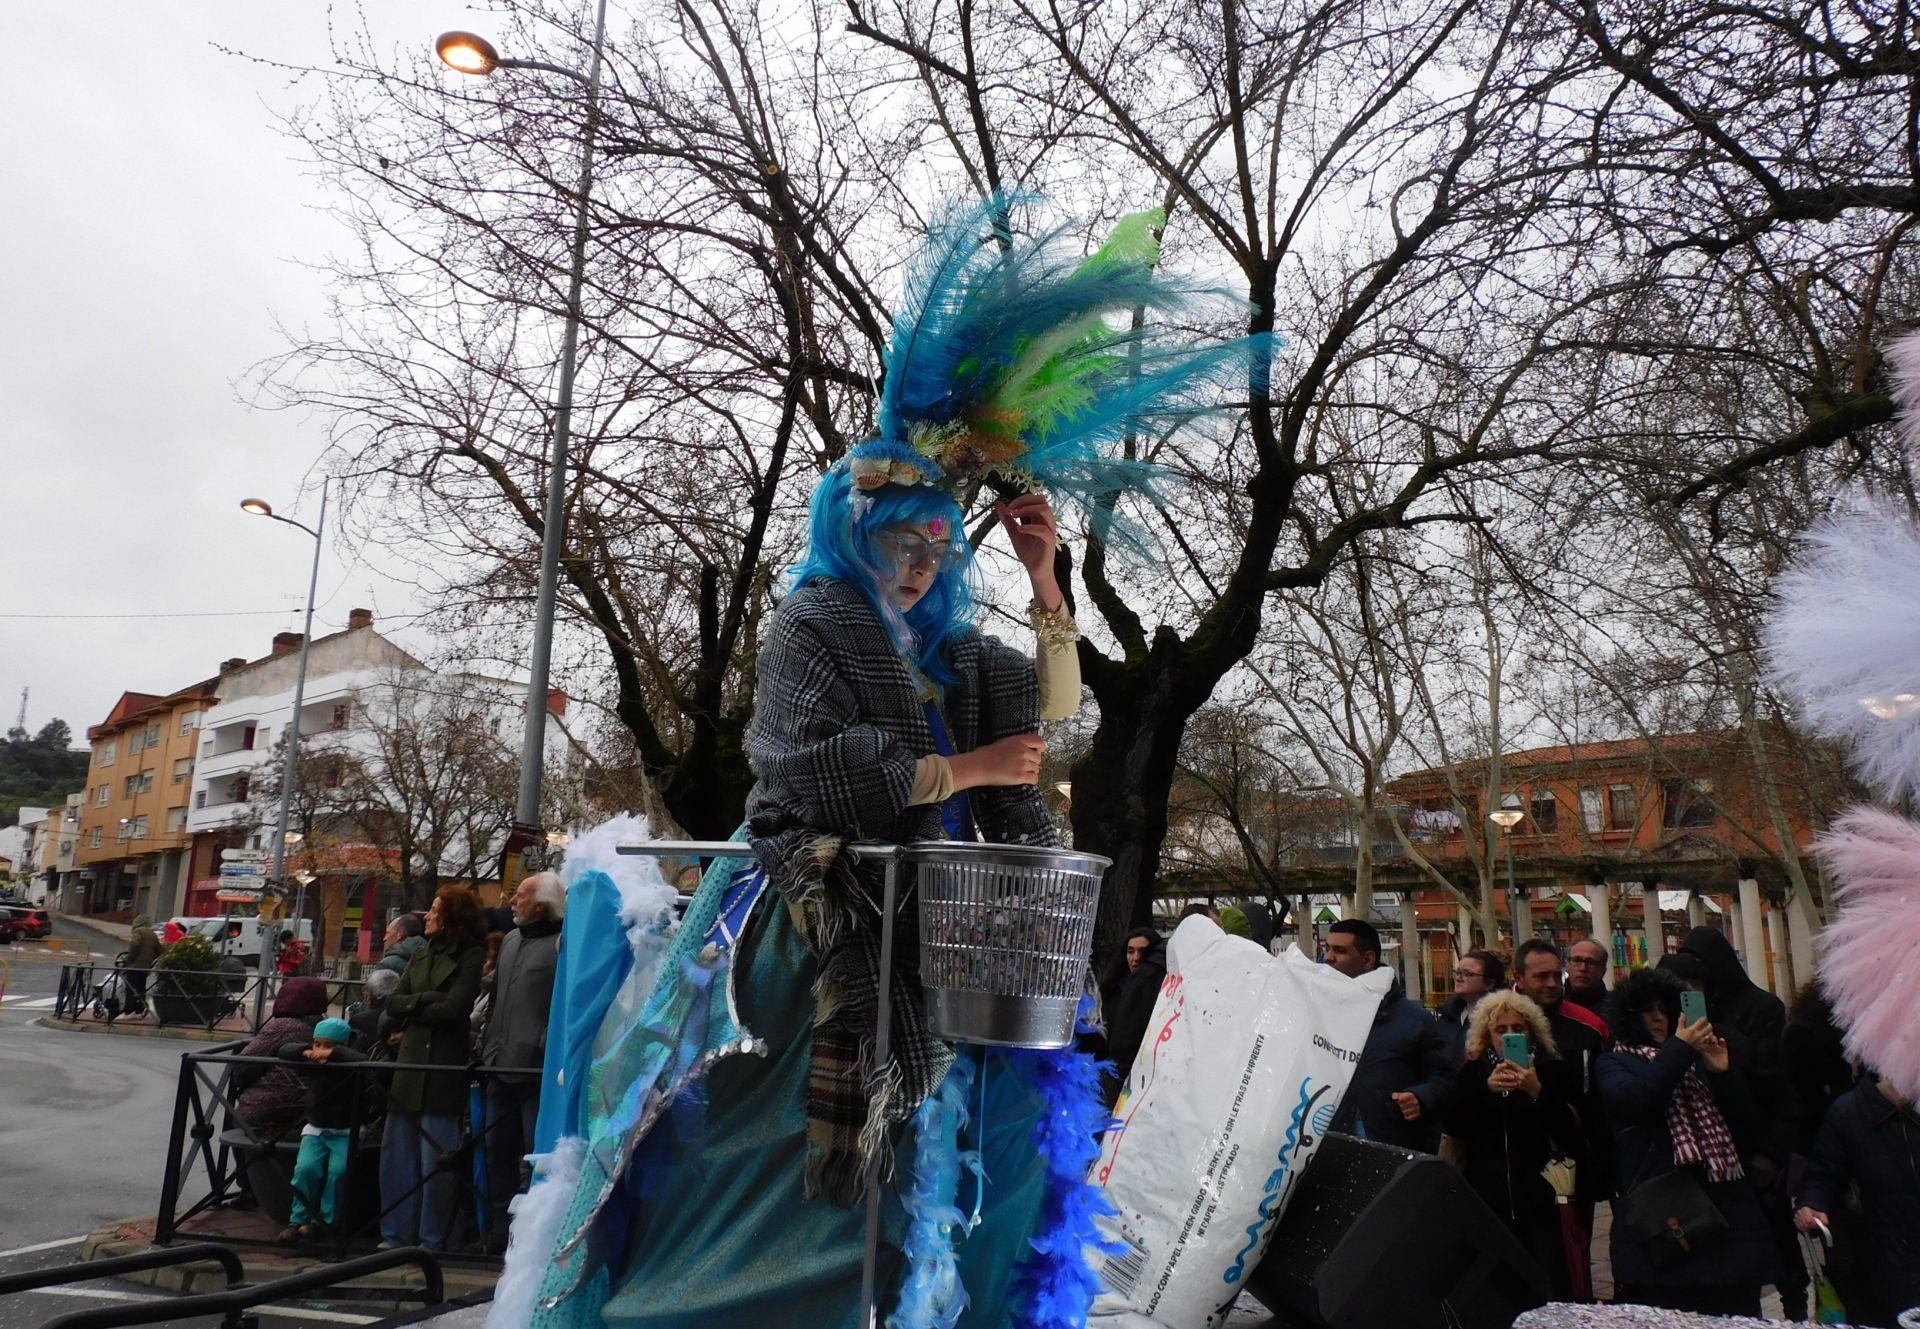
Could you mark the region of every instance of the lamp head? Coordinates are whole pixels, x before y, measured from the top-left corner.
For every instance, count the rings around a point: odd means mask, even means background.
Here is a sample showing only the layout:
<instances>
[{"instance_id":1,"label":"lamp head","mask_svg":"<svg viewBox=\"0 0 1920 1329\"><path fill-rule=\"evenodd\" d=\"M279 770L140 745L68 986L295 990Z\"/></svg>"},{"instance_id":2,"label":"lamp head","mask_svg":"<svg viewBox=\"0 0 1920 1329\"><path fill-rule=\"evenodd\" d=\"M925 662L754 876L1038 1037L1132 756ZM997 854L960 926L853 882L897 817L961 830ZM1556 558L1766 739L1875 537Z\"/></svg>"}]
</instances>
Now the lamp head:
<instances>
[{"instance_id":1,"label":"lamp head","mask_svg":"<svg viewBox=\"0 0 1920 1329\"><path fill-rule=\"evenodd\" d=\"M1517 809L1504 809L1488 813L1488 820L1496 824L1504 830L1511 830L1523 819L1524 813Z\"/></svg>"},{"instance_id":2,"label":"lamp head","mask_svg":"<svg viewBox=\"0 0 1920 1329\"><path fill-rule=\"evenodd\" d=\"M436 54L448 67L465 74L483 76L491 74L500 64L498 52L487 40L473 33L464 31L450 31L439 36L435 43Z\"/></svg>"},{"instance_id":3,"label":"lamp head","mask_svg":"<svg viewBox=\"0 0 1920 1329\"><path fill-rule=\"evenodd\" d=\"M264 500L256 498L245 498L240 504L242 510L253 515L272 516L273 512L271 505Z\"/></svg>"}]
</instances>

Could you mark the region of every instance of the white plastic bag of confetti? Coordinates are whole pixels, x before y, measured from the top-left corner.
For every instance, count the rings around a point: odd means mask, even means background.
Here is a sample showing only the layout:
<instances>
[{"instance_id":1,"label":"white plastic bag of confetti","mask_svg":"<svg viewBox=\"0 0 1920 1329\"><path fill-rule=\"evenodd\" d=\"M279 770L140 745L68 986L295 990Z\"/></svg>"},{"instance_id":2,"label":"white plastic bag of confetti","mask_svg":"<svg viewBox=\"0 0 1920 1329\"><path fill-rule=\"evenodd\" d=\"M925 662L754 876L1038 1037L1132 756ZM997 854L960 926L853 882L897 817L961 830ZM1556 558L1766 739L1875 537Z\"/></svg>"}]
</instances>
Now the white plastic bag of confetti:
<instances>
[{"instance_id":1,"label":"white plastic bag of confetti","mask_svg":"<svg viewBox=\"0 0 1920 1329\"><path fill-rule=\"evenodd\" d=\"M1209 1329L1220 1324L1265 1251L1288 1198L1335 1115L1392 974L1385 966L1356 981L1291 949L1276 957L1197 915L1182 922L1168 943L1168 970L1149 1026L1092 1174L1119 1212L1099 1225L1118 1253L1089 1254L1103 1284L1090 1323L1097 1329Z\"/></svg>"}]
</instances>

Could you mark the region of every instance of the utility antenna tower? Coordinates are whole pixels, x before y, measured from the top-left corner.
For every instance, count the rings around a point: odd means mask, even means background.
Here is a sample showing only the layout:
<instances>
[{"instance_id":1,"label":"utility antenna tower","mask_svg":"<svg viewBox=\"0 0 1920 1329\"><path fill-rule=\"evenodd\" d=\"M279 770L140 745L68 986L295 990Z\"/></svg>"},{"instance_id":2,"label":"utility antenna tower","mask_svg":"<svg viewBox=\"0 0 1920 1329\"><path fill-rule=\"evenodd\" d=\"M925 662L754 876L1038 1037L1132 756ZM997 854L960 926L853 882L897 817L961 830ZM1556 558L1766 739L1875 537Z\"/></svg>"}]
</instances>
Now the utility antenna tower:
<instances>
[{"instance_id":1,"label":"utility antenna tower","mask_svg":"<svg viewBox=\"0 0 1920 1329\"><path fill-rule=\"evenodd\" d=\"M25 730L30 687L23 687L18 715L16 721L15 729Z\"/></svg>"}]
</instances>

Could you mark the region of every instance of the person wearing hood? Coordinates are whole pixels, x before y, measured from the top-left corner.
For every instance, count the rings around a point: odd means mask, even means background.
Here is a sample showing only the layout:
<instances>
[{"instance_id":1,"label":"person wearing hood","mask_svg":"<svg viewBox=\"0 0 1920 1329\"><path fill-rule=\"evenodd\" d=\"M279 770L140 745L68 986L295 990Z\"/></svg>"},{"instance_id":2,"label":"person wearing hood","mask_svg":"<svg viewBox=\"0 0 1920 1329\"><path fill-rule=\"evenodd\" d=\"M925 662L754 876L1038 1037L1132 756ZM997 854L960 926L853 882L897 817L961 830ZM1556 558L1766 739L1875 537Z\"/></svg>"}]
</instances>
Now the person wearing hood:
<instances>
[{"instance_id":1,"label":"person wearing hood","mask_svg":"<svg viewBox=\"0 0 1920 1329\"><path fill-rule=\"evenodd\" d=\"M1759 987L1749 978L1734 949L1723 932L1714 927L1704 926L1690 930L1678 953L1692 956L1704 963L1709 1018L1720 1031L1737 1030L1749 1041L1756 1068L1776 1069L1779 1062L1779 1045L1787 1021L1783 1000Z\"/></svg>"},{"instance_id":2,"label":"person wearing hood","mask_svg":"<svg viewBox=\"0 0 1920 1329\"><path fill-rule=\"evenodd\" d=\"M1791 1151L1792 1128L1788 1111L1788 1091L1781 1058L1787 1014L1782 1000L1751 982L1724 932L1706 926L1691 929L1677 953L1663 958L1658 967L1705 994L1709 1018L1744 1072L1763 1124L1742 1150L1744 1167L1783 1254L1794 1251L1793 1207L1786 1182L1786 1170ZM1801 1260L1783 1260L1778 1288L1786 1317L1792 1321L1807 1318L1809 1280Z\"/></svg>"},{"instance_id":3,"label":"person wearing hood","mask_svg":"<svg viewBox=\"0 0 1920 1329\"><path fill-rule=\"evenodd\" d=\"M1438 1151L1441 1112L1460 1070L1448 1041L1431 1014L1407 996L1398 976L1379 1006L1347 1092L1330 1129L1427 1153ZM1325 962L1348 977L1358 978L1380 966L1382 946L1377 929L1362 919L1344 919L1330 926Z\"/></svg>"},{"instance_id":4,"label":"person wearing hood","mask_svg":"<svg viewBox=\"0 0 1920 1329\"><path fill-rule=\"evenodd\" d=\"M1149 1024L1167 968L1165 940L1152 928L1137 928L1127 935L1123 959L1128 971L1117 986L1117 994L1108 1015L1108 1058L1116 1069L1107 1087L1107 1101L1111 1104L1125 1085Z\"/></svg>"},{"instance_id":5,"label":"person wearing hood","mask_svg":"<svg viewBox=\"0 0 1920 1329\"><path fill-rule=\"evenodd\" d=\"M232 1067L228 1089L237 1094L236 1114L256 1134L265 1134L299 1119L303 1111L307 1094L301 1076L292 1066L269 1066L240 1063ZM275 998L272 1016L240 1052L243 1057L276 1058L285 1046L311 1043L317 1021L324 1015L327 1003L326 983L315 977L298 977L285 982Z\"/></svg>"},{"instance_id":6,"label":"person wearing hood","mask_svg":"<svg viewBox=\"0 0 1920 1329\"><path fill-rule=\"evenodd\" d=\"M1273 915L1266 905L1255 902L1250 902L1242 906L1242 911L1247 920L1251 940L1264 949L1271 952L1276 930Z\"/></svg>"},{"instance_id":7,"label":"person wearing hood","mask_svg":"<svg viewBox=\"0 0 1920 1329\"><path fill-rule=\"evenodd\" d=\"M160 954L161 944L148 915L139 913L132 921L124 966L124 978L130 995L129 1014L145 1013L146 1008L146 995L149 973Z\"/></svg>"}]
</instances>

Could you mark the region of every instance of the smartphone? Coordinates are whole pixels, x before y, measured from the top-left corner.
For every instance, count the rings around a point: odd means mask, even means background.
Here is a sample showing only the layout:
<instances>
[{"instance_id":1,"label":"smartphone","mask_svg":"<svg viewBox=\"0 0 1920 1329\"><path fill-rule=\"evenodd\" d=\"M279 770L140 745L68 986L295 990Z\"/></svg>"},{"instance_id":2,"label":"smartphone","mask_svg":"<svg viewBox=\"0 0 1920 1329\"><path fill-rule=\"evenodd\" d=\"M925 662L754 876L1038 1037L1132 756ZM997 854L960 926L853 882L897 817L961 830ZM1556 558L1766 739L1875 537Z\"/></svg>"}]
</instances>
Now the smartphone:
<instances>
[{"instance_id":1,"label":"smartphone","mask_svg":"<svg viewBox=\"0 0 1920 1329\"><path fill-rule=\"evenodd\" d=\"M1707 1005L1704 993L1688 989L1681 994L1681 1012L1684 1023L1690 1024L1707 1019Z\"/></svg>"},{"instance_id":2,"label":"smartphone","mask_svg":"<svg viewBox=\"0 0 1920 1329\"><path fill-rule=\"evenodd\" d=\"M1523 1069L1529 1068L1531 1064L1531 1049L1528 1037L1525 1033L1510 1032L1501 1035L1501 1054L1503 1059Z\"/></svg>"}]
</instances>

